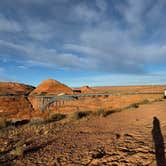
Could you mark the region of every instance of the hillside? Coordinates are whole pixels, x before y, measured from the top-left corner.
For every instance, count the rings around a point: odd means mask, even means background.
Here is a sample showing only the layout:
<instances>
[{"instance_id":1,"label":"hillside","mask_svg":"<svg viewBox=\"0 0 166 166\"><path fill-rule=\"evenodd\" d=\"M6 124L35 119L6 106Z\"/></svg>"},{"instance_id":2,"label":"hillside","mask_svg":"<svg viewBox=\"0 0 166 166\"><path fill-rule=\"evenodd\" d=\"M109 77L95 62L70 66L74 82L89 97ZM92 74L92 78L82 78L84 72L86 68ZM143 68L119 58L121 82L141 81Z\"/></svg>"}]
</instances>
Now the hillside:
<instances>
[{"instance_id":1,"label":"hillside","mask_svg":"<svg viewBox=\"0 0 166 166\"><path fill-rule=\"evenodd\" d=\"M9 82L0 82L0 95L12 95L10 94L15 95L21 95L19 94L25 95L30 93L34 88L33 86L23 84L19 83Z\"/></svg>"},{"instance_id":2,"label":"hillside","mask_svg":"<svg viewBox=\"0 0 166 166\"><path fill-rule=\"evenodd\" d=\"M56 95L62 93L68 94L72 94L73 93L72 89L64 84L63 84L58 81L51 79L47 79L49 80L44 80L41 84L36 87L37 88L33 90L30 95L39 95L43 94L43 95L47 94L51 95L52 94Z\"/></svg>"}]
</instances>

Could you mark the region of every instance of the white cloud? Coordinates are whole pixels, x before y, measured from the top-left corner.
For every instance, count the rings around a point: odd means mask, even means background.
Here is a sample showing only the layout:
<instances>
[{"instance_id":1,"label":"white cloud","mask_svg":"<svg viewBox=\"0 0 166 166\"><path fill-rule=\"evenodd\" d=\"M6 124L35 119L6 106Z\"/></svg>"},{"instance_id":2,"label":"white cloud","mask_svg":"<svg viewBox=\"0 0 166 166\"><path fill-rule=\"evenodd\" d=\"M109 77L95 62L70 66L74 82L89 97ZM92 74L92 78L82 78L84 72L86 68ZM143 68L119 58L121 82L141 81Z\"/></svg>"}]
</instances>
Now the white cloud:
<instances>
[{"instance_id":1,"label":"white cloud","mask_svg":"<svg viewBox=\"0 0 166 166\"><path fill-rule=\"evenodd\" d=\"M50 67L69 68L77 68L75 69L81 68L85 68L85 66L89 66L90 65L88 60L70 53L59 53L55 50L57 49L45 48L37 45L31 44L17 44L8 42L1 40L0 41L0 47L4 47L18 52L18 56L17 57L12 57L12 59L15 58L15 61L18 61L17 60L21 62L25 61L26 64L32 66L41 66Z\"/></svg>"},{"instance_id":2,"label":"white cloud","mask_svg":"<svg viewBox=\"0 0 166 166\"><path fill-rule=\"evenodd\" d=\"M3 15L0 15L0 32L20 32L22 29L20 25L15 21L14 20L5 18Z\"/></svg>"},{"instance_id":3,"label":"white cloud","mask_svg":"<svg viewBox=\"0 0 166 166\"><path fill-rule=\"evenodd\" d=\"M48 41L50 39L54 38L55 34L56 34L56 30L55 27L54 27L49 24L53 24L50 22L46 22L38 20L31 20L27 18L24 20L26 20L24 24L25 24L24 27L25 25L25 30L23 31L27 32L25 34L32 39L43 41Z\"/></svg>"},{"instance_id":4,"label":"white cloud","mask_svg":"<svg viewBox=\"0 0 166 166\"><path fill-rule=\"evenodd\" d=\"M164 17L158 18L157 16L162 16L162 11L157 9L161 8L161 2L157 4L157 8L152 6L150 9L149 5L153 1L148 1L144 2L143 0L138 1L128 0L128 3L119 5L116 9L121 14L122 18L125 22L120 22L116 19L104 19L98 24L93 27L87 28L80 33L80 41L74 44L65 44L65 48L83 54L87 57L92 59L91 61L95 63L98 69L106 70L112 72L120 72L137 73L146 72L148 65L160 65L166 63L166 56L165 58L166 50L166 42L160 42L164 35L165 31L163 27L158 27L162 32L158 33L158 29L154 31L155 33L149 34L148 30L150 27L153 31L153 27L151 27L152 20L147 19L149 18L148 12L156 16L160 21ZM160 38L154 41L153 38ZM156 10L158 11L156 15Z\"/></svg>"},{"instance_id":5,"label":"white cloud","mask_svg":"<svg viewBox=\"0 0 166 166\"><path fill-rule=\"evenodd\" d=\"M71 3L67 0L60 1L60 0L51 1L51 3L47 3L47 1L42 0L40 5L33 4L32 0L26 2L31 6L23 6L22 5L21 0L17 0L16 10L20 6L22 15L15 10L16 14L19 15L20 22L18 22L14 19L10 20L3 16L0 16L0 31L19 32L14 36L2 36L0 43L0 51L4 51L14 50L15 54L13 56L12 51L10 56L17 61L24 61L26 65L35 65L51 67L70 68L79 68L91 70L115 72L124 73L139 73L146 72L149 65L157 66L166 63L166 44L165 39L166 35L165 31L166 23L164 23L165 13L163 9L165 2L163 1L159 1L155 3L150 0L145 1L141 0L137 1L131 0L123 1L111 1L95 0L93 5L87 1ZM41 7L41 11L36 12L36 6ZM51 5L57 1L56 5ZM31 13L27 9L31 8ZM40 3L38 0L35 3Z\"/></svg>"}]
</instances>

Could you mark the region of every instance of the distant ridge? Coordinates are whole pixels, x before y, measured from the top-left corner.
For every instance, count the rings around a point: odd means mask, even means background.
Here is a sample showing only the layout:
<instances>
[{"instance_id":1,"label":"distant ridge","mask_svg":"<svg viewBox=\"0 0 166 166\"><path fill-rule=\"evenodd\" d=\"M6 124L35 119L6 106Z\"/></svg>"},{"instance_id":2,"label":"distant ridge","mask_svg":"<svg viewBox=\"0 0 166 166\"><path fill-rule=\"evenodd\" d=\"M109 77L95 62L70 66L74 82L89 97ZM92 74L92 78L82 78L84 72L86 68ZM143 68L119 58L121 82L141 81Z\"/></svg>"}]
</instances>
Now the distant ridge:
<instances>
[{"instance_id":1,"label":"distant ridge","mask_svg":"<svg viewBox=\"0 0 166 166\"><path fill-rule=\"evenodd\" d=\"M14 82L0 82L0 95L27 95L35 88L32 86L23 84Z\"/></svg>"}]
</instances>

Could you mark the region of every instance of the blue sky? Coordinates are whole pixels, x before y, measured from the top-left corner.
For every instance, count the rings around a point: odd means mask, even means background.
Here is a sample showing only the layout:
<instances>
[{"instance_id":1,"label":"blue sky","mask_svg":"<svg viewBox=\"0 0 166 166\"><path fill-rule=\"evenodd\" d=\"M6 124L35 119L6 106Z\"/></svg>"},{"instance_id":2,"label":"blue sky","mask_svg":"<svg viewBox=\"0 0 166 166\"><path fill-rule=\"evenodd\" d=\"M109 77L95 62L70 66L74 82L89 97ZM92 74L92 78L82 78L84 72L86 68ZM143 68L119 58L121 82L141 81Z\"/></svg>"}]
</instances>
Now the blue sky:
<instances>
[{"instance_id":1,"label":"blue sky","mask_svg":"<svg viewBox=\"0 0 166 166\"><path fill-rule=\"evenodd\" d=\"M115 85L132 85L155 84L166 84L166 69L165 65L166 59L166 24L165 20L166 0L85 0L1 0L0 9L0 81L10 81L21 82L34 85L39 84L43 79L52 78L63 82L71 86L79 86L87 84L92 86Z\"/></svg>"}]
</instances>

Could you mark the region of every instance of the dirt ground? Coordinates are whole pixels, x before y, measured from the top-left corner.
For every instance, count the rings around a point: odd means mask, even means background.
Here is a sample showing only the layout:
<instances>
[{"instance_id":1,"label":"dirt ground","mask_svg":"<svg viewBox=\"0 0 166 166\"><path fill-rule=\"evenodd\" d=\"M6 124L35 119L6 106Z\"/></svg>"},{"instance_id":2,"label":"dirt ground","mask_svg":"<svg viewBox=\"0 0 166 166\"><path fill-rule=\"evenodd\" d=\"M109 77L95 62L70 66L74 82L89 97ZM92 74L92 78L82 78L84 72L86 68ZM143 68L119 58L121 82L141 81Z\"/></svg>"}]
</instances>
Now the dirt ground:
<instances>
[{"instance_id":1,"label":"dirt ground","mask_svg":"<svg viewBox=\"0 0 166 166\"><path fill-rule=\"evenodd\" d=\"M166 100L162 101L142 105L138 108L131 108L121 112L114 113L106 117L92 116L87 117L80 120L68 122L63 121L61 122L55 122L46 124L26 125L16 128L10 128L1 130L0 141L0 161L1 165L27 165L31 166L36 165L49 165L76 166L83 165L98 166L102 165L119 166L155 166L158 161L158 165L165 166L166 164L164 148L164 142L166 139Z\"/></svg>"},{"instance_id":2,"label":"dirt ground","mask_svg":"<svg viewBox=\"0 0 166 166\"><path fill-rule=\"evenodd\" d=\"M152 94L154 95L148 94L139 94L135 95L118 95L99 97L94 97L96 98L90 97L82 98L82 99L74 101L68 101L64 102L64 104L57 107L50 108L48 108L54 112L63 113L70 113L76 111L90 111L107 110L120 109L131 105L135 103L140 103L146 101L144 100L152 101L161 99L164 96L161 94Z\"/></svg>"}]
</instances>

